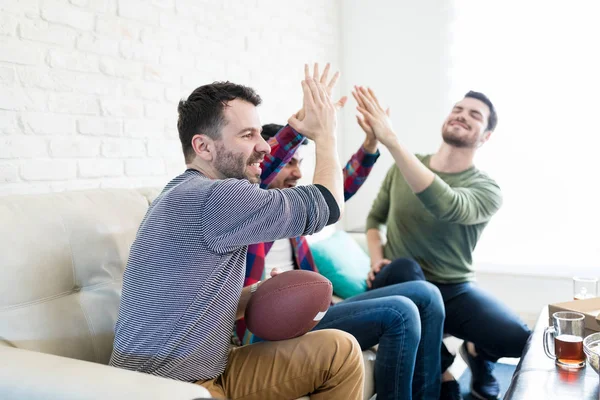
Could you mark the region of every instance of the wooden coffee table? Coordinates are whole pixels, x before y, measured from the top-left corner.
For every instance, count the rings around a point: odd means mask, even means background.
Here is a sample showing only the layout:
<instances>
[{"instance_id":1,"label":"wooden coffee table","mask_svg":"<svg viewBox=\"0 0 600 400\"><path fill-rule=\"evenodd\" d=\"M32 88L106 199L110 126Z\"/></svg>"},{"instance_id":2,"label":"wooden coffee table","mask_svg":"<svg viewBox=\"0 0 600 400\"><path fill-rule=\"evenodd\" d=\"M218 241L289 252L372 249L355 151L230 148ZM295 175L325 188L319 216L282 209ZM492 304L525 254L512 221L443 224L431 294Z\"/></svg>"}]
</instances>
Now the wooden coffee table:
<instances>
[{"instance_id":1,"label":"wooden coffee table","mask_svg":"<svg viewBox=\"0 0 600 400\"><path fill-rule=\"evenodd\" d=\"M599 400L599 375L588 365L581 370L567 371L555 366L554 361L546 356L543 349L543 331L548 325L548 309L546 306L541 312L533 332L526 346L504 399L515 400L523 400L542 399L547 400L556 399Z\"/></svg>"}]
</instances>

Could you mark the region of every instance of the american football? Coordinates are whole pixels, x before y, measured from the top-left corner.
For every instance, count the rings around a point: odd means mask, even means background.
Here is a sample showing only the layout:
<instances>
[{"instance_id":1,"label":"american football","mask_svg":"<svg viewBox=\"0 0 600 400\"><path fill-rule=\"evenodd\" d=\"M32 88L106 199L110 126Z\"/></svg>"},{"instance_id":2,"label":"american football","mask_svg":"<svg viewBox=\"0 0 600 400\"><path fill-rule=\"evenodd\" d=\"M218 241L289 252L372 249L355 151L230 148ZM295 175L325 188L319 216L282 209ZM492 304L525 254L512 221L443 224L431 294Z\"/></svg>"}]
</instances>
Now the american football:
<instances>
[{"instance_id":1,"label":"american football","mask_svg":"<svg viewBox=\"0 0 600 400\"><path fill-rule=\"evenodd\" d=\"M315 327L325 314L331 304L332 294L332 284L328 279L315 272L300 270L295 270L279 274L262 283L250 299L245 312L245 319L248 329L255 335L265 340L273 341L289 339L303 335Z\"/></svg>"}]
</instances>

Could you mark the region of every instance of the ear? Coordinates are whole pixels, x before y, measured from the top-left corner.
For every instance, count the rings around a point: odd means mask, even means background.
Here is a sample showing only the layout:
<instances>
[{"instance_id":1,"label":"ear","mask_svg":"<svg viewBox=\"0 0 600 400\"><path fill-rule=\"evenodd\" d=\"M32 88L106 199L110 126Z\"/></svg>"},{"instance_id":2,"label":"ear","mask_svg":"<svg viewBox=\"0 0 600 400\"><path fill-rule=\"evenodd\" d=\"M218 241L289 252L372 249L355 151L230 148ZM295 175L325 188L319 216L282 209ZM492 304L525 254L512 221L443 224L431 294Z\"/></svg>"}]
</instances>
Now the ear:
<instances>
[{"instance_id":1,"label":"ear","mask_svg":"<svg viewBox=\"0 0 600 400\"><path fill-rule=\"evenodd\" d=\"M196 153L196 156L203 160L208 162L212 161L215 155L215 147L214 140L206 135L201 134L197 134L193 136L191 143L195 153Z\"/></svg>"}]
</instances>

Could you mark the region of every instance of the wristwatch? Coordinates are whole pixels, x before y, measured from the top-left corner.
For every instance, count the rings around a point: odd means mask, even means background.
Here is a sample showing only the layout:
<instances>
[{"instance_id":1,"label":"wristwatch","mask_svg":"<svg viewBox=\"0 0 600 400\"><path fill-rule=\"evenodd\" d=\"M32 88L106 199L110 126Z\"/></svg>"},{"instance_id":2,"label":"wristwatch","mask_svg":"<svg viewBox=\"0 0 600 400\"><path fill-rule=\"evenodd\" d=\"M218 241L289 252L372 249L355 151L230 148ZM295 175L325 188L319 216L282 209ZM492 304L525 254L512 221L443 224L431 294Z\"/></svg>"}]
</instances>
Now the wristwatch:
<instances>
[{"instance_id":1,"label":"wristwatch","mask_svg":"<svg viewBox=\"0 0 600 400\"><path fill-rule=\"evenodd\" d=\"M259 282L252 284L250 288L250 292L252 295L255 291L256 293L257 287L258 289Z\"/></svg>"}]
</instances>

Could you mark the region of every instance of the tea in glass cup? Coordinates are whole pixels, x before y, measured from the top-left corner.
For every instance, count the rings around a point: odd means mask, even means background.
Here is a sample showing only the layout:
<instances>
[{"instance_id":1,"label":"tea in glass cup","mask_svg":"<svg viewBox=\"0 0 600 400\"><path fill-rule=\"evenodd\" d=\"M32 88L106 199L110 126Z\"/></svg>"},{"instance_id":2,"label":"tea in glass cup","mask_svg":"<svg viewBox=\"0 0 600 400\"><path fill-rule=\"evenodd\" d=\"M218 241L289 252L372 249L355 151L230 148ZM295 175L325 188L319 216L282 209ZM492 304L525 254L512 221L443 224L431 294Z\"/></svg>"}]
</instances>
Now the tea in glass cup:
<instances>
[{"instance_id":1,"label":"tea in glass cup","mask_svg":"<svg viewBox=\"0 0 600 400\"><path fill-rule=\"evenodd\" d=\"M553 326L546 328L544 332L544 338L543 343L545 352L548 357L554 359L557 366L568 369L577 369L585 367L586 356L583 350L584 328L585 315L575 312L555 312L552 318L553 322ZM554 354L550 348L550 343L554 343Z\"/></svg>"}]
</instances>

